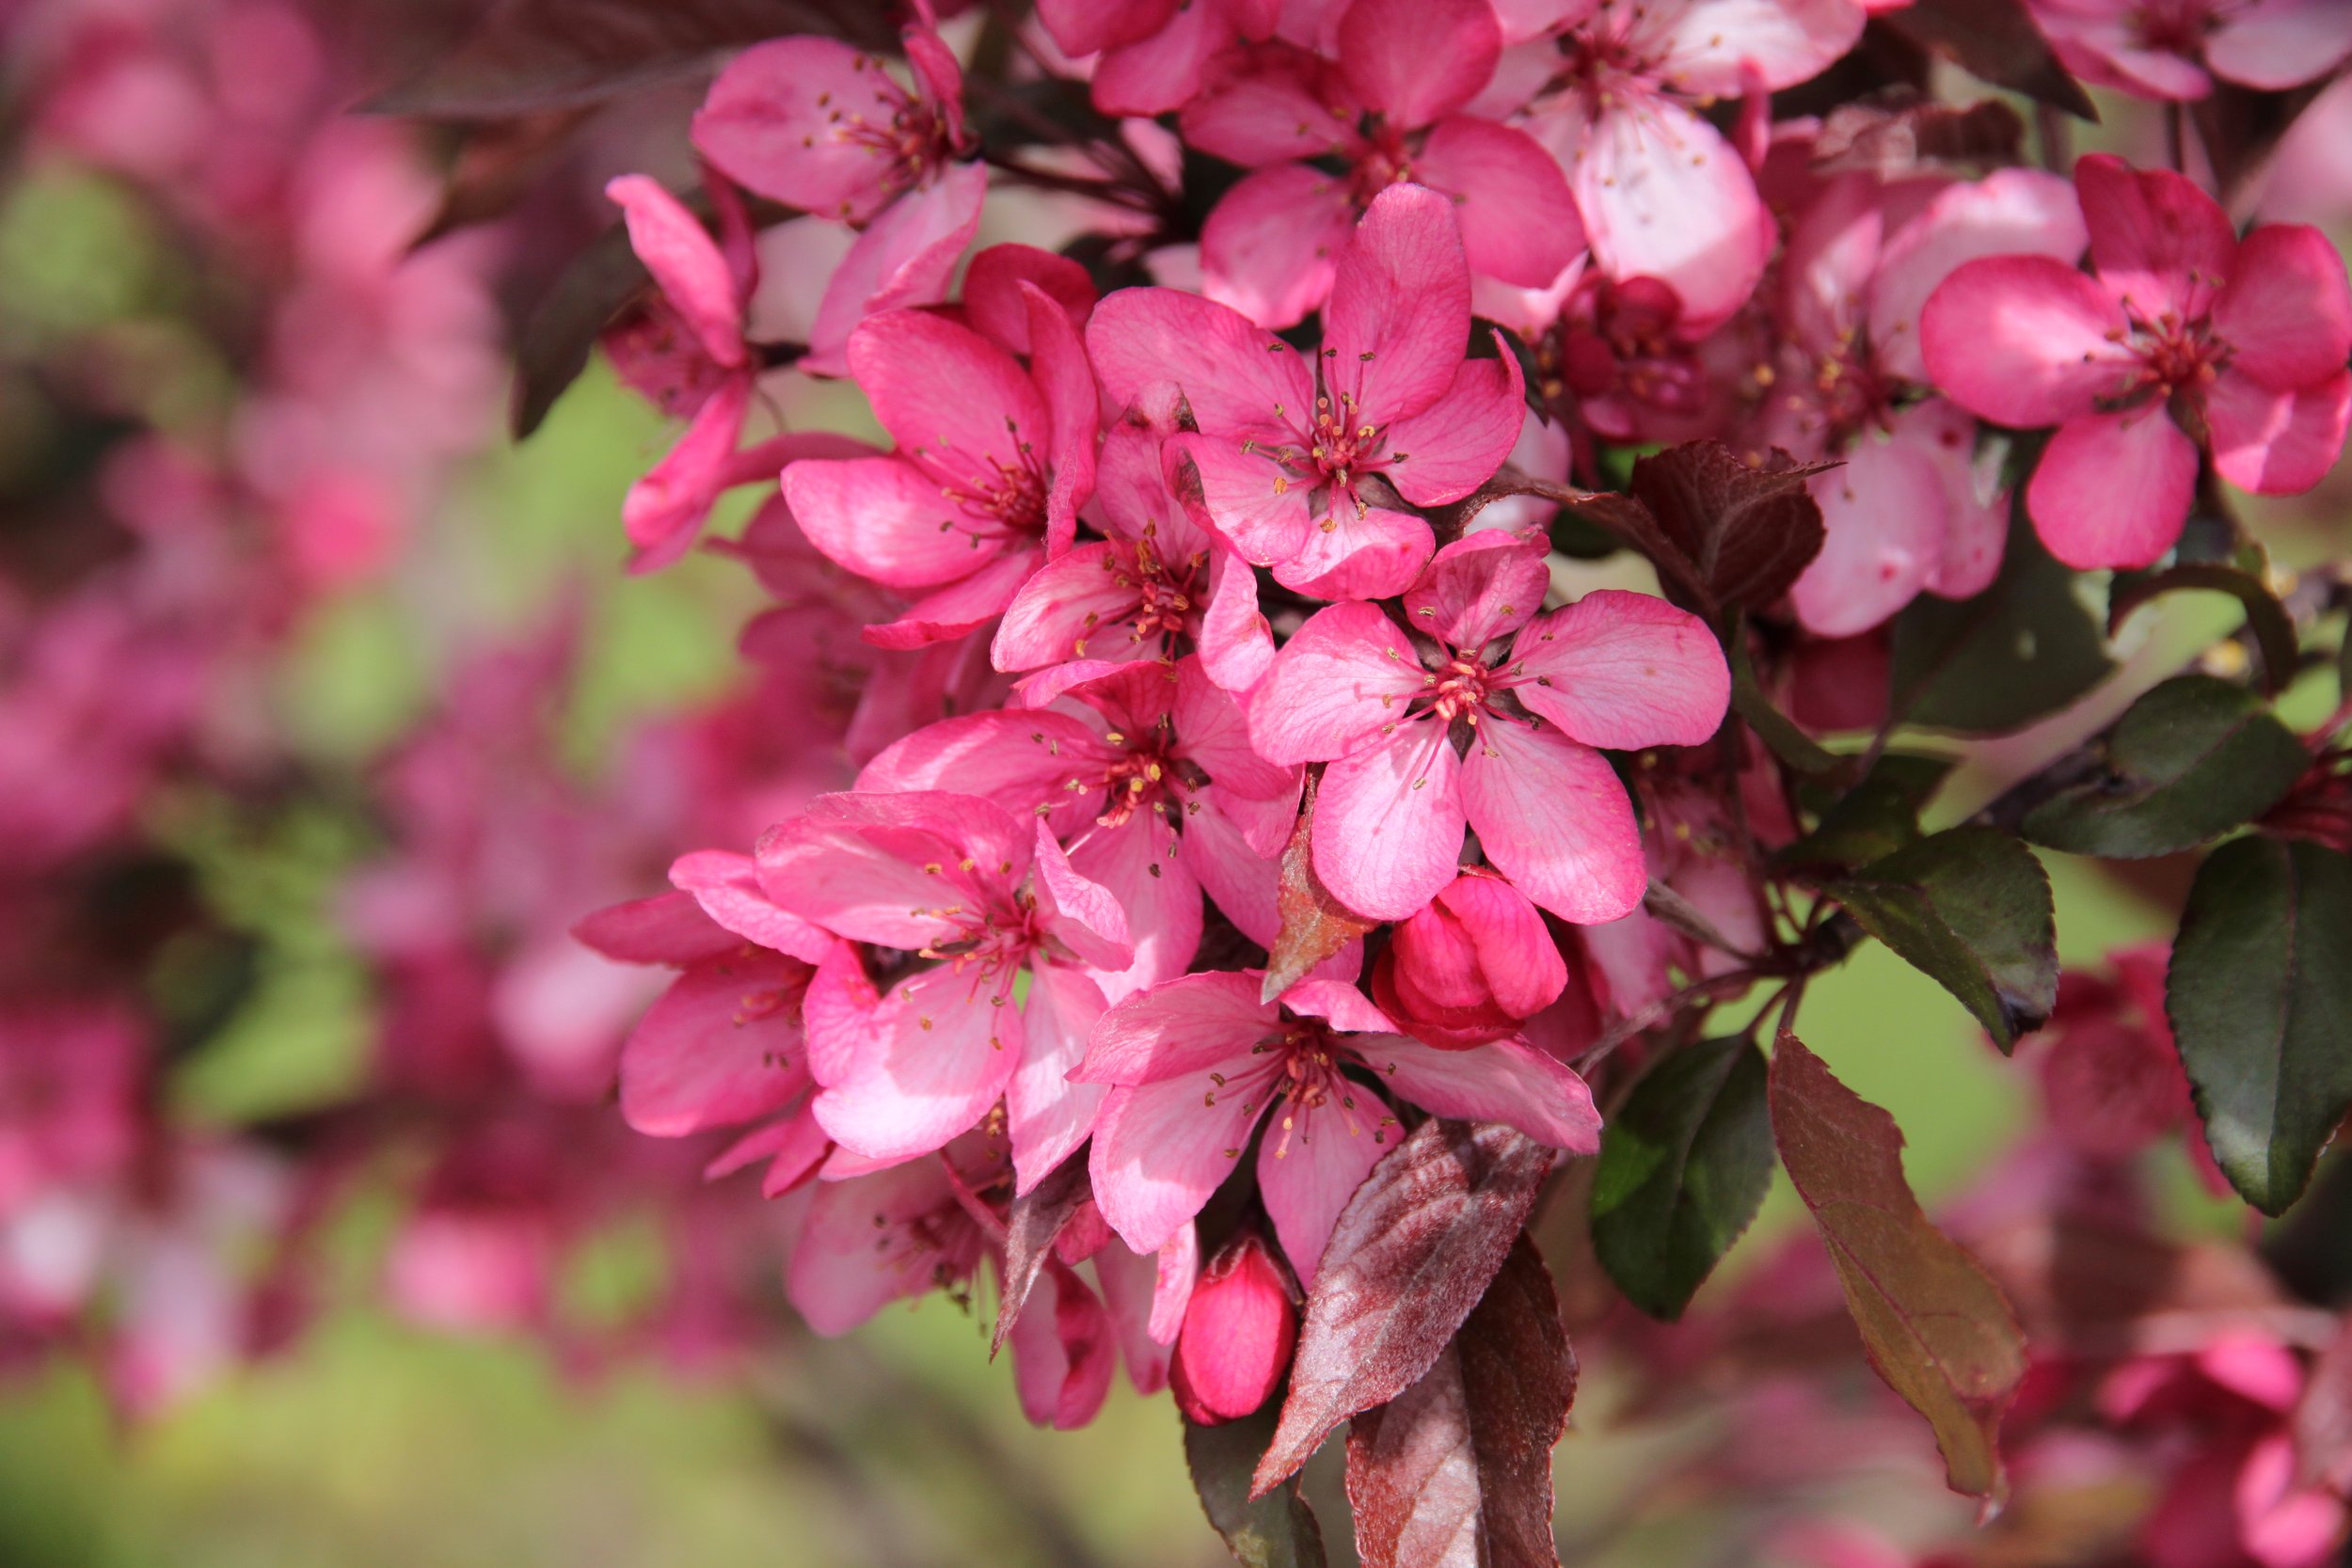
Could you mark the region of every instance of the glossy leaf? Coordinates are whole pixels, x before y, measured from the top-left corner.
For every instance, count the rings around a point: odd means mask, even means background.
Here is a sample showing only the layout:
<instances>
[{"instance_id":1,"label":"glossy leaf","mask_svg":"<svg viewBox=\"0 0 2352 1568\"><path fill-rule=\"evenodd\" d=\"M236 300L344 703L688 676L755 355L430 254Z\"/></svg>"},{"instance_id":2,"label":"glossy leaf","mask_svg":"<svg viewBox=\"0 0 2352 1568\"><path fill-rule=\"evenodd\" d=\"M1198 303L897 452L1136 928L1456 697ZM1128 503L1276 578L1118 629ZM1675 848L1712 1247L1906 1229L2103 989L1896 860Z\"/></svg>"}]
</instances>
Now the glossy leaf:
<instances>
[{"instance_id":1,"label":"glossy leaf","mask_svg":"<svg viewBox=\"0 0 2352 1568\"><path fill-rule=\"evenodd\" d=\"M2352 859L2312 843L2248 835L2217 848L2199 870L2174 946L2168 979L2167 1009L2215 1161L2246 1200L2269 1215L2281 1213L2308 1185L2315 1160L2352 1104Z\"/></svg>"},{"instance_id":2,"label":"glossy leaf","mask_svg":"<svg viewBox=\"0 0 2352 1568\"><path fill-rule=\"evenodd\" d=\"M1007 1213L1002 1298L991 1346L991 1357L1001 1351L1063 1228L1092 1196L1086 1154L1082 1151L1070 1156L1028 1193L1014 1197Z\"/></svg>"},{"instance_id":3,"label":"glossy leaf","mask_svg":"<svg viewBox=\"0 0 2352 1568\"><path fill-rule=\"evenodd\" d=\"M1380 924L1348 910L1327 889L1313 869L1311 848L1312 818L1320 779L1316 773L1307 781L1300 814L1281 858L1278 894L1279 932L1270 953L1261 996L1270 1002L1354 939Z\"/></svg>"},{"instance_id":4,"label":"glossy leaf","mask_svg":"<svg viewBox=\"0 0 2352 1568\"><path fill-rule=\"evenodd\" d=\"M1273 1441L1258 1468L1254 1490L1262 1495L1295 1472L1340 1422L1399 1395L1423 1375L1484 1293L1523 1224L1552 1159L1552 1150L1505 1126L1431 1119L1381 1159L1343 1209L1323 1255L1305 1309L1288 1392Z\"/></svg>"},{"instance_id":5,"label":"glossy leaf","mask_svg":"<svg viewBox=\"0 0 2352 1568\"><path fill-rule=\"evenodd\" d=\"M1914 0L1906 7L1883 13L1881 20L1918 45L1953 61L1978 78L2094 122L2100 118L2088 95L2058 59L2024 0Z\"/></svg>"},{"instance_id":6,"label":"glossy leaf","mask_svg":"<svg viewBox=\"0 0 2352 1568\"><path fill-rule=\"evenodd\" d=\"M2302 743L2252 691L2230 682L2193 673L2161 683L2137 700L2106 736L2101 775L2075 784L2037 806L2023 820L2025 837L2065 851L2118 858L2144 858L2188 849L2258 816L2280 799L2312 761Z\"/></svg>"},{"instance_id":7,"label":"glossy leaf","mask_svg":"<svg viewBox=\"0 0 2352 1568\"><path fill-rule=\"evenodd\" d=\"M1990 827L1963 826L1931 835L1824 887L1867 931L1945 987L1977 1017L2006 1053L2018 1036L2040 1026L2055 1006L2058 975L2054 910L2048 878L2031 851L2012 836Z\"/></svg>"},{"instance_id":8,"label":"glossy leaf","mask_svg":"<svg viewBox=\"0 0 2352 1568\"><path fill-rule=\"evenodd\" d=\"M2113 669L2099 626L2074 594L2075 576L2051 558L2023 519L2022 506L2010 526L2002 570L1991 588L1972 600L1955 603L1926 594L1915 599L1894 621L1892 688L1895 712L1918 724L1965 732L2006 732L2068 706Z\"/></svg>"},{"instance_id":9,"label":"glossy leaf","mask_svg":"<svg viewBox=\"0 0 2352 1568\"><path fill-rule=\"evenodd\" d=\"M1908 1186L1901 1165L1902 1136L1888 1113L1853 1094L1788 1030L1777 1037L1769 1077L1770 1116L1780 1158L1822 1235L1872 1367L1892 1389L1927 1418L1941 1449L1954 1491L1995 1498L2006 1489L1997 1440L2000 1420L2026 1370L2026 1341L2009 1304L1986 1270L1928 1221Z\"/></svg>"},{"instance_id":10,"label":"glossy leaf","mask_svg":"<svg viewBox=\"0 0 2352 1568\"><path fill-rule=\"evenodd\" d=\"M1744 1036L1702 1041L1676 1052L1646 1071L1605 1127L1592 1197L1591 1236L1598 1259L1629 1300L1652 1317L1678 1319L1695 1291L1754 1218L1770 1181L1772 1164L1764 1056Z\"/></svg>"},{"instance_id":11,"label":"glossy leaf","mask_svg":"<svg viewBox=\"0 0 2352 1568\"><path fill-rule=\"evenodd\" d=\"M1359 1416L1349 1424L1346 1481L1359 1558L1366 1568L1481 1568L1481 1564L1557 1565L1552 1531L1551 1451L1565 1430L1577 1373L1549 1274L1531 1242L1522 1234L1479 1305L1427 1372L1393 1401Z\"/></svg>"},{"instance_id":12,"label":"glossy leaf","mask_svg":"<svg viewBox=\"0 0 2352 1568\"><path fill-rule=\"evenodd\" d=\"M1213 1426L1185 1422L1184 1444L1187 1465L1205 1515L1245 1568L1323 1568L1326 1559L1319 1525L1295 1485L1283 1485L1269 1495L1252 1497L1250 1478L1275 1427L1271 1409L1241 1419Z\"/></svg>"}]
</instances>

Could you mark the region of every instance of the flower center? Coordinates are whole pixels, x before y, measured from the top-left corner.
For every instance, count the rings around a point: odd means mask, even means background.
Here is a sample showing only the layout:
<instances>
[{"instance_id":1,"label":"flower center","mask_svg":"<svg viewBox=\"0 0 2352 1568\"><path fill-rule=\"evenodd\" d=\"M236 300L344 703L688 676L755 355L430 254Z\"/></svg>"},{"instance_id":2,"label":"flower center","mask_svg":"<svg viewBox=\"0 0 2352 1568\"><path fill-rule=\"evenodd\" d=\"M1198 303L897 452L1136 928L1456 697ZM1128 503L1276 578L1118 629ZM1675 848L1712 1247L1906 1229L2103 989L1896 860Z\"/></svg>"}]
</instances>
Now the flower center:
<instances>
[{"instance_id":1,"label":"flower center","mask_svg":"<svg viewBox=\"0 0 2352 1568\"><path fill-rule=\"evenodd\" d=\"M830 106L822 96L818 104L827 108L831 139L836 143L857 147L886 162L879 183L885 194L893 196L922 183L952 152L946 128L935 106L928 99L910 93L887 73L878 56L864 56L856 64L857 71L872 71L881 84L875 94L890 108L887 119L875 120L863 112L847 112Z\"/></svg>"},{"instance_id":2,"label":"flower center","mask_svg":"<svg viewBox=\"0 0 2352 1568\"><path fill-rule=\"evenodd\" d=\"M962 532L977 546L990 542L1009 541L1017 545L1041 537L1045 531L1047 483L1041 464L1030 445L1025 440L1019 446L1019 462L1010 465L993 453L976 461L956 453L938 452L933 458L955 457L962 460L941 465L947 473L941 485L941 495L958 507L961 517L944 520L940 531Z\"/></svg>"},{"instance_id":3,"label":"flower center","mask_svg":"<svg viewBox=\"0 0 2352 1568\"><path fill-rule=\"evenodd\" d=\"M1479 713L1488 708L1490 694L1495 686L1493 670L1474 656L1457 655L1446 666L1426 677L1432 689L1431 711L1447 723L1461 716L1475 725Z\"/></svg>"},{"instance_id":4,"label":"flower center","mask_svg":"<svg viewBox=\"0 0 2352 1568\"><path fill-rule=\"evenodd\" d=\"M2227 356L2225 346L2214 341L2202 324L2185 325L2169 311L2151 325L2140 325L2131 344L2142 366L2142 383L2173 390L2201 388L2215 379Z\"/></svg>"}]
</instances>

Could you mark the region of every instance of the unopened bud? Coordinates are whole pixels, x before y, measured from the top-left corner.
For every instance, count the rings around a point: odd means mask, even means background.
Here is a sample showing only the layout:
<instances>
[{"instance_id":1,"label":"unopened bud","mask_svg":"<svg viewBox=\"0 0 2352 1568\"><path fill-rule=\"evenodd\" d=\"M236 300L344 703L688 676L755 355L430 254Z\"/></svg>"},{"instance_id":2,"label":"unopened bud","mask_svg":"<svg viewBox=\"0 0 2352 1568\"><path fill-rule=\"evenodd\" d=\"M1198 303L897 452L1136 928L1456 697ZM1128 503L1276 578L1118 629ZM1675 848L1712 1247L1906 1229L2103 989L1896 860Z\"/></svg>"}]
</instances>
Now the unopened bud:
<instances>
[{"instance_id":1,"label":"unopened bud","mask_svg":"<svg viewBox=\"0 0 2352 1568\"><path fill-rule=\"evenodd\" d=\"M1490 873L1471 870L1457 878L1426 907L1399 925L1374 975L1374 994L1380 1006L1414 1036L1439 1049L1464 1049L1517 1034L1522 1022L1558 999L1568 982L1566 966L1534 906L1510 883Z\"/></svg>"},{"instance_id":2,"label":"unopened bud","mask_svg":"<svg viewBox=\"0 0 2352 1568\"><path fill-rule=\"evenodd\" d=\"M1216 1424L1248 1416L1262 1406L1288 1371L1296 1333L1296 1311L1288 1280L1259 1235L1248 1232L1226 1246L1196 1282L1174 1349L1170 1370L1170 1386L1183 1416L1198 1424Z\"/></svg>"}]
</instances>

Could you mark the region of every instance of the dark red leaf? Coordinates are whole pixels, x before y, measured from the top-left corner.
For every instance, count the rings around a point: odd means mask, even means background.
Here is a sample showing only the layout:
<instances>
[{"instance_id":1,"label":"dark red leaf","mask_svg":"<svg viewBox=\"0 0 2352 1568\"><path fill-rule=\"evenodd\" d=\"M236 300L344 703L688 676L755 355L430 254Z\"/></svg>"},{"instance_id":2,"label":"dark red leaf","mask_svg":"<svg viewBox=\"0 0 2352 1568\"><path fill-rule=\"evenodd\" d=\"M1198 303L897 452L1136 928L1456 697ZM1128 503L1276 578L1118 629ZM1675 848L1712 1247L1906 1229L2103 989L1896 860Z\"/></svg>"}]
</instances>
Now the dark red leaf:
<instances>
[{"instance_id":1,"label":"dark red leaf","mask_svg":"<svg viewBox=\"0 0 2352 1568\"><path fill-rule=\"evenodd\" d=\"M1312 868L1310 839L1319 775L1311 775L1306 783L1301 813L1281 859L1278 900L1280 927L1270 954L1262 994L1266 1001L1277 997L1351 941L1380 924L1354 913L1327 891Z\"/></svg>"},{"instance_id":2,"label":"dark red leaf","mask_svg":"<svg viewBox=\"0 0 2352 1568\"><path fill-rule=\"evenodd\" d=\"M1692 564L1717 604L1765 605L1781 596L1820 549L1825 534L1820 510L1804 484L1808 477L1835 465L1797 465L1777 452L1771 469L1750 466L1719 441L1689 442L1635 461L1629 490L1656 520L1659 530Z\"/></svg>"},{"instance_id":3,"label":"dark red leaf","mask_svg":"<svg viewBox=\"0 0 2352 1568\"><path fill-rule=\"evenodd\" d=\"M1997 1436L2000 1419L2026 1370L2025 1338L2009 1303L1985 1269L1929 1222L1902 1175L1900 1133L1888 1113L1853 1094L1786 1028L1777 1036L1768 1081L1768 1097L1779 1155L1823 1237L1871 1364L1889 1386L1928 1419L1947 1463L1949 1484L1958 1492L1993 1498L2005 1490Z\"/></svg>"},{"instance_id":4,"label":"dark red leaf","mask_svg":"<svg viewBox=\"0 0 2352 1568\"><path fill-rule=\"evenodd\" d=\"M1989 98L1962 107L1925 100L1893 104L1872 103L1842 104L1825 117L1811 151L1816 168L1825 173L1859 169L1890 179L1936 163L1962 162L2005 166L2022 161L2023 121L2007 103Z\"/></svg>"},{"instance_id":5,"label":"dark red leaf","mask_svg":"<svg viewBox=\"0 0 2352 1568\"><path fill-rule=\"evenodd\" d=\"M578 108L500 120L468 128L462 135L437 215L414 243L419 246L458 230L501 216L513 207L547 167L553 155L593 112L590 108Z\"/></svg>"},{"instance_id":6,"label":"dark red leaf","mask_svg":"<svg viewBox=\"0 0 2352 1568\"><path fill-rule=\"evenodd\" d=\"M793 33L828 34L874 49L896 45L890 8L868 0L490 0L474 8L470 23L422 71L367 105L378 112L437 118L491 119L578 106L696 71L713 51Z\"/></svg>"},{"instance_id":7,"label":"dark red leaf","mask_svg":"<svg viewBox=\"0 0 2352 1568\"><path fill-rule=\"evenodd\" d=\"M1272 1444L1258 1466L1253 1492L1262 1496L1297 1470L1339 1422L1396 1397L1426 1372L1499 1271L1551 1164L1553 1151L1508 1127L1434 1120L1424 1123L1376 1164L1339 1217L1307 1304L1289 1390Z\"/></svg>"},{"instance_id":8,"label":"dark red leaf","mask_svg":"<svg viewBox=\"0 0 2352 1568\"><path fill-rule=\"evenodd\" d=\"M1918 45L1955 62L1979 79L2095 122L2099 116L2084 89L2063 67L2023 0L1915 0L1905 8L1882 13L1878 19Z\"/></svg>"},{"instance_id":9,"label":"dark red leaf","mask_svg":"<svg viewBox=\"0 0 2352 1568\"><path fill-rule=\"evenodd\" d=\"M559 397L582 372L601 332L650 284L650 276L630 246L625 228L617 223L600 234L572 259L541 301L525 319L516 341L511 427L517 440L535 432Z\"/></svg>"},{"instance_id":10,"label":"dark red leaf","mask_svg":"<svg viewBox=\"0 0 2352 1568\"><path fill-rule=\"evenodd\" d=\"M1347 1441L1347 1488L1360 1559L1366 1568L1555 1567L1550 1454L1564 1431L1575 1390L1576 1365L1561 1324L1550 1275L1531 1242L1522 1234L1477 1307L1428 1371L1403 1395L1352 1420Z\"/></svg>"},{"instance_id":11,"label":"dark red leaf","mask_svg":"<svg viewBox=\"0 0 2352 1568\"><path fill-rule=\"evenodd\" d=\"M1002 1300L991 1347L991 1357L1001 1351L1063 1228L1092 1195L1086 1156L1082 1150L1067 1159L1027 1194L1014 1198L1007 1215Z\"/></svg>"},{"instance_id":12,"label":"dark red leaf","mask_svg":"<svg viewBox=\"0 0 2352 1568\"><path fill-rule=\"evenodd\" d=\"M1535 496L1554 502L1650 559L1664 579L1679 590L1678 596L1711 616L1716 609L1711 594L1693 562L1663 532L1646 507L1631 497L1616 493L1590 491L1530 475L1507 465L1476 492L1442 513L1440 534L1457 537L1481 510L1495 501L1512 497Z\"/></svg>"},{"instance_id":13,"label":"dark red leaf","mask_svg":"<svg viewBox=\"0 0 2352 1568\"><path fill-rule=\"evenodd\" d=\"M1249 1568L1324 1568L1326 1558L1318 1524L1295 1484L1285 1484L1269 1497L1252 1497L1250 1477L1274 1428L1274 1416L1269 1409L1241 1419L1211 1425L1185 1423L1184 1447L1187 1466L1205 1514L1238 1560Z\"/></svg>"}]
</instances>

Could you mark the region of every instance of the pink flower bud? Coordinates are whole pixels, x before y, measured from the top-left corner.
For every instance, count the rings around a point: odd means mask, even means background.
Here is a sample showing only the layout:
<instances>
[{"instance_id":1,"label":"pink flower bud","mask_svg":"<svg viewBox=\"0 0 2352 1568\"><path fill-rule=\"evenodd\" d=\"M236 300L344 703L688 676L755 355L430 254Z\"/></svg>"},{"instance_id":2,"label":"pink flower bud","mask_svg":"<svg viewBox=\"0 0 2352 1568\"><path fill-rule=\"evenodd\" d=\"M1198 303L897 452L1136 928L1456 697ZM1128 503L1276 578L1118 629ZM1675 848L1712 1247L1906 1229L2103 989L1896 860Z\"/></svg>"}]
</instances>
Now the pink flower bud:
<instances>
[{"instance_id":1,"label":"pink flower bud","mask_svg":"<svg viewBox=\"0 0 2352 1568\"><path fill-rule=\"evenodd\" d=\"M1513 885L1489 872L1463 873L1427 906L1397 926L1390 947L1375 969L1373 990L1380 1006L1414 1035L1439 1049L1465 1049L1518 1033L1522 1022L1560 997L1568 980L1566 966L1534 904Z\"/></svg>"},{"instance_id":2,"label":"pink flower bud","mask_svg":"<svg viewBox=\"0 0 2352 1568\"><path fill-rule=\"evenodd\" d=\"M1296 1332L1296 1310L1287 1279L1259 1235L1247 1233L1226 1246L1196 1283L1173 1353L1169 1385L1184 1418L1199 1424L1216 1424L1250 1415L1263 1405L1288 1370Z\"/></svg>"}]
</instances>

